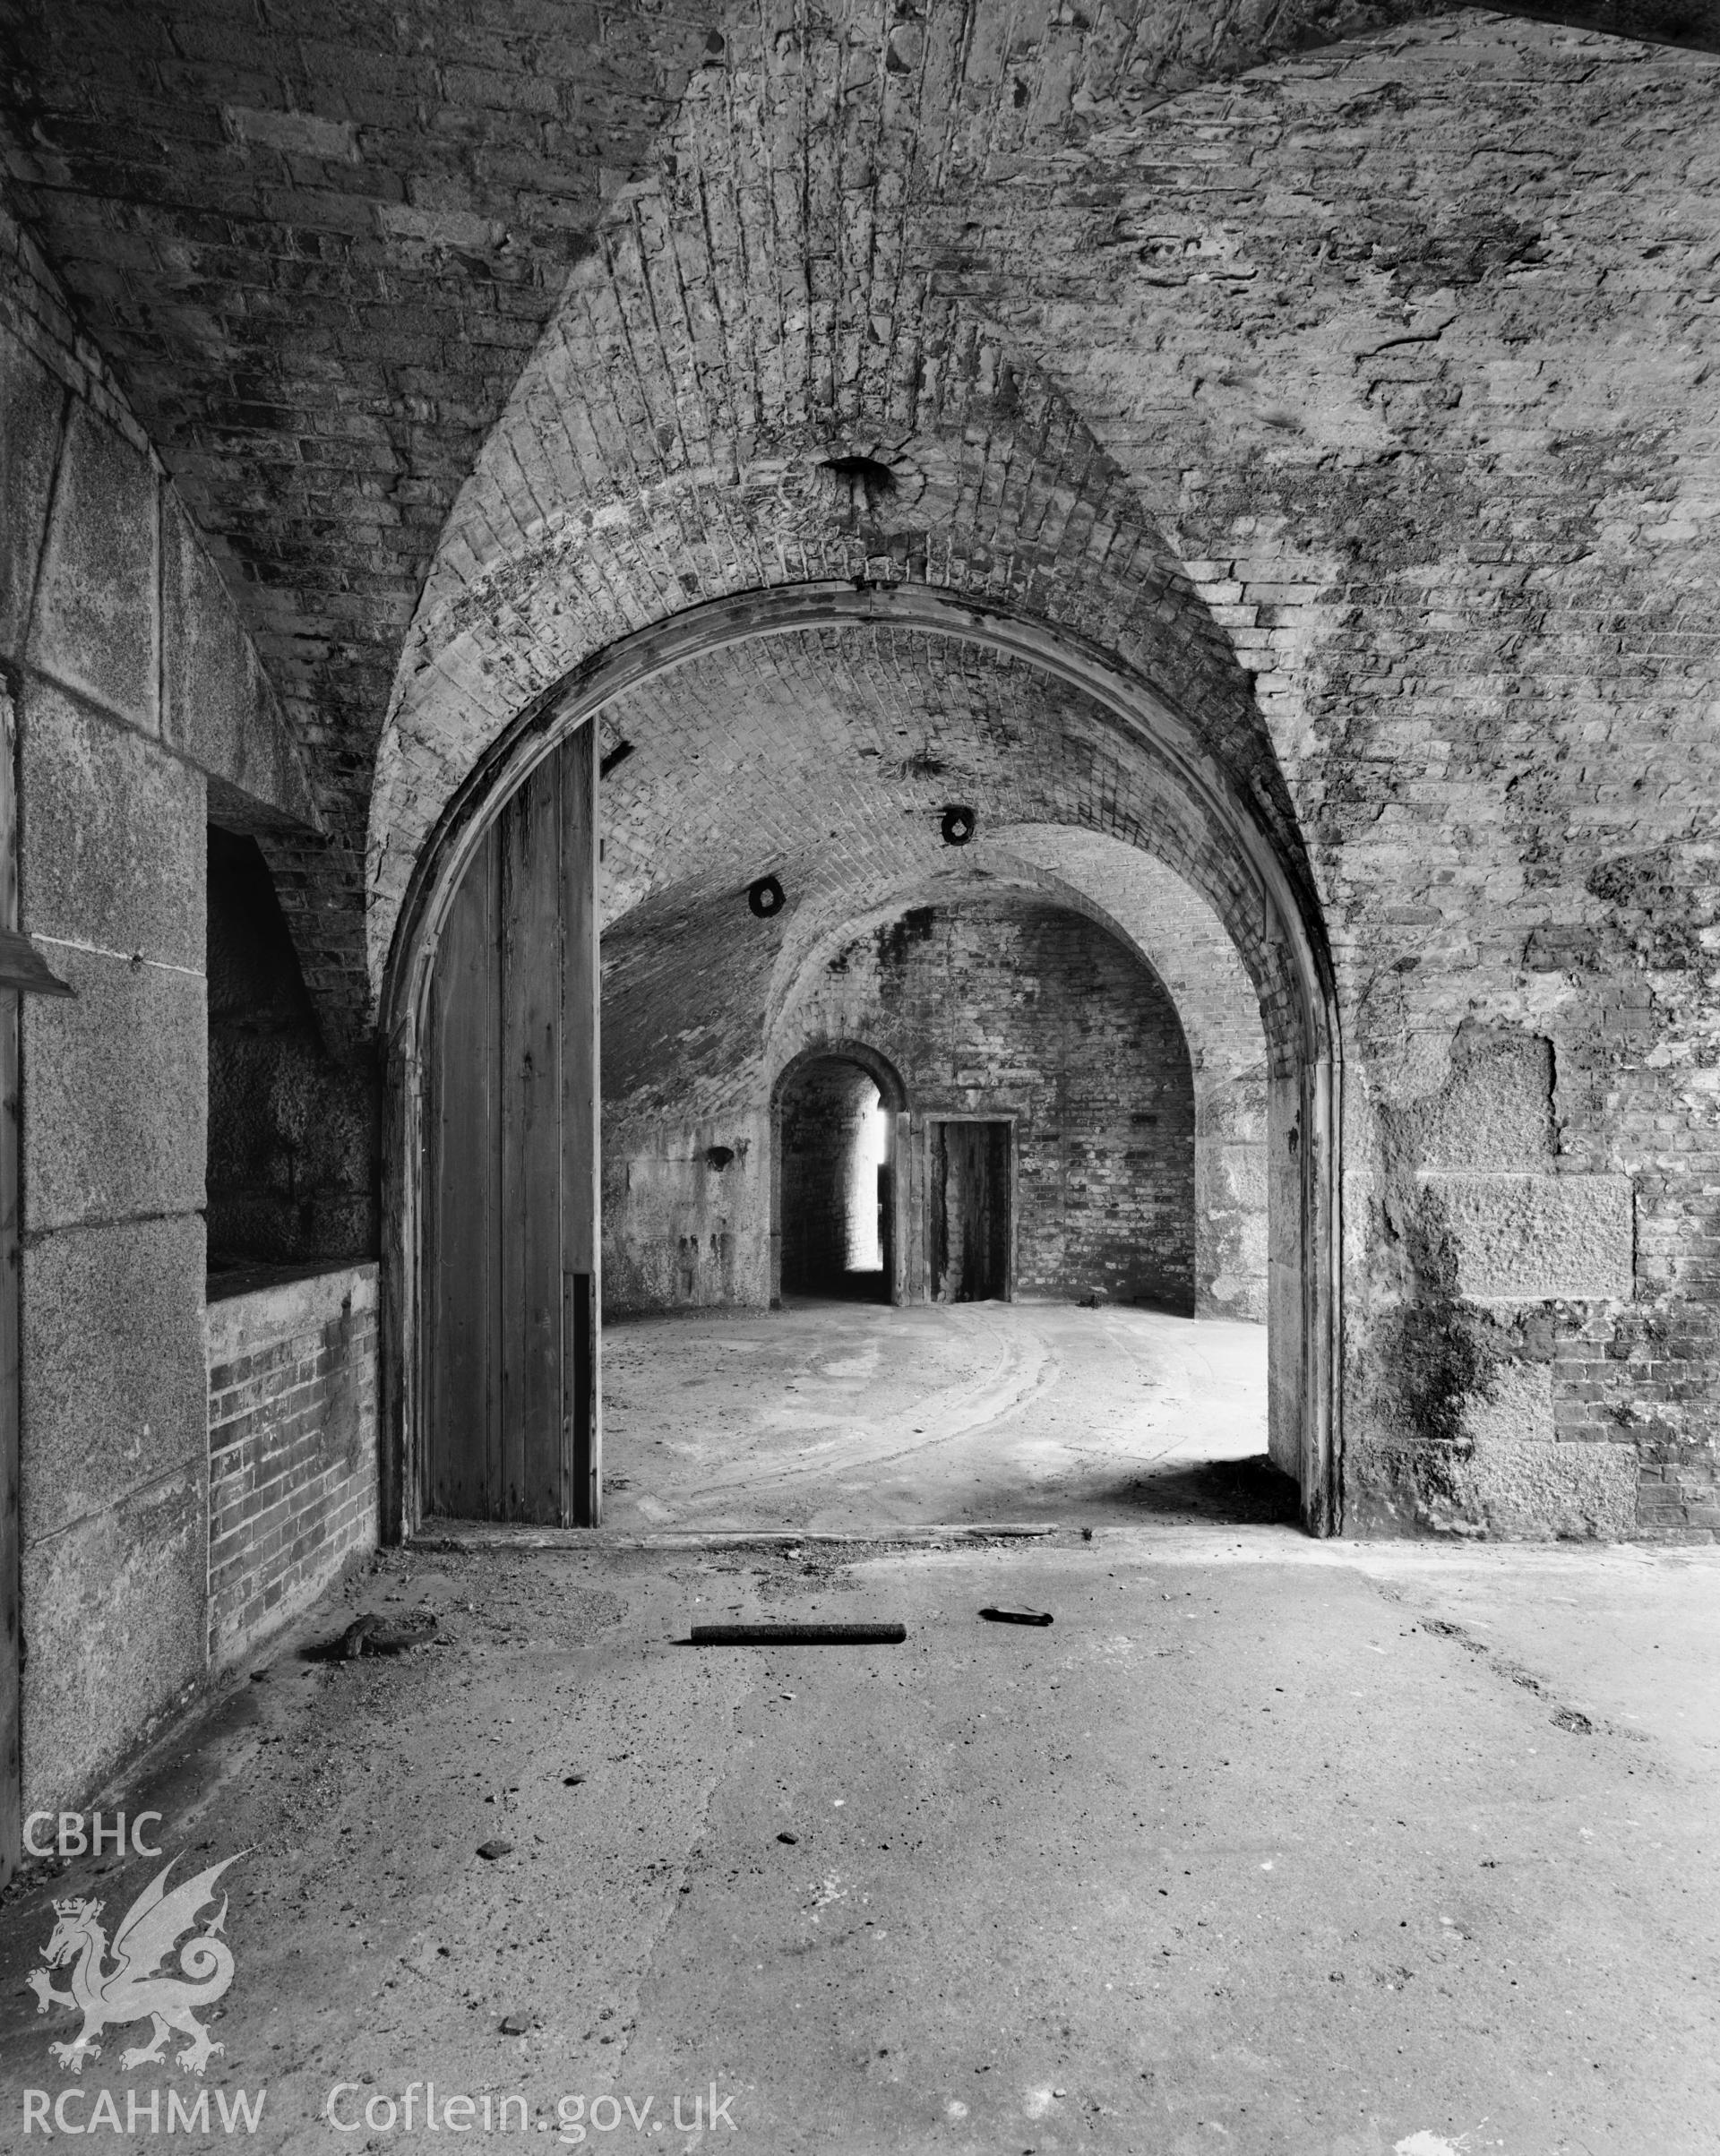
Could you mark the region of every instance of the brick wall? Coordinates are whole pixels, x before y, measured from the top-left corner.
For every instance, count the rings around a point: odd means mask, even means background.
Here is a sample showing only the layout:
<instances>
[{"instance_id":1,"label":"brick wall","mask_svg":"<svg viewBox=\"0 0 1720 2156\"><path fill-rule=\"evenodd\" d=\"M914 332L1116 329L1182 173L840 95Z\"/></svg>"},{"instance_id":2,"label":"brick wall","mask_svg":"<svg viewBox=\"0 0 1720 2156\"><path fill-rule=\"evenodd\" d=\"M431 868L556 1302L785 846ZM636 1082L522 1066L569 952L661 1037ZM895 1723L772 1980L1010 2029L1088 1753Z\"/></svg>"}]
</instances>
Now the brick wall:
<instances>
[{"instance_id":1,"label":"brick wall","mask_svg":"<svg viewBox=\"0 0 1720 2156\"><path fill-rule=\"evenodd\" d=\"M377 1274L373 1264L242 1289L210 1304L207 1314L209 1485L209 1659L213 1669L229 1668L314 1599L351 1554L375 1547L378 1524L376 1374Z\"/></svg>"},{"instance_id":2,"label":"brick wall","mask_svg":"<svg viewBox=\"0 0 1720 2156\"><path fill-rule=\"evenodd\" d=\"M1022 1297L1088 1295L1192 1310L1194 1274L1193 1095L1188 1053L1174 1005L1157 980L1120 941L1079 915L1027 899L969 899L954 906L919 906L835 951L781 1039L796 1049L821 1039L864 1041L887 1057L903 1078L916 1131L939 1112L1016 1116L1016 1290Z\"/></svg>"}]
</instances>

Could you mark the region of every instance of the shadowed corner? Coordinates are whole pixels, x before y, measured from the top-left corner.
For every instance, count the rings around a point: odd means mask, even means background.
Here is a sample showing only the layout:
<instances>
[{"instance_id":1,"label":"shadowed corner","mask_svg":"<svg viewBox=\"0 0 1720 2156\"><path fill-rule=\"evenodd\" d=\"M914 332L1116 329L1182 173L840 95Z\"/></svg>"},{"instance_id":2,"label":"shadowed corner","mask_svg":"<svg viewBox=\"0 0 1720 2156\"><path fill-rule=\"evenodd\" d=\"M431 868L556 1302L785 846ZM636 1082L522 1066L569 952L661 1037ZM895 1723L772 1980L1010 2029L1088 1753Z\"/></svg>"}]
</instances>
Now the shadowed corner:
<instances>
[{"instance_id":1,"label":"shadowed corner","mask_svg":"<svg viewBox=\"0 0 1720 2156\"><path fill-rule=\"evenodd\" d=\"M1113 1482L1097 1493L1105 1505L1154 1516L1189 1517L1228 1525L1299 1525L1299 1490L1294 1480L1263 1454L1244 1459L1214 1459L1171 1465Z\"/></svg>"}]
</instances>

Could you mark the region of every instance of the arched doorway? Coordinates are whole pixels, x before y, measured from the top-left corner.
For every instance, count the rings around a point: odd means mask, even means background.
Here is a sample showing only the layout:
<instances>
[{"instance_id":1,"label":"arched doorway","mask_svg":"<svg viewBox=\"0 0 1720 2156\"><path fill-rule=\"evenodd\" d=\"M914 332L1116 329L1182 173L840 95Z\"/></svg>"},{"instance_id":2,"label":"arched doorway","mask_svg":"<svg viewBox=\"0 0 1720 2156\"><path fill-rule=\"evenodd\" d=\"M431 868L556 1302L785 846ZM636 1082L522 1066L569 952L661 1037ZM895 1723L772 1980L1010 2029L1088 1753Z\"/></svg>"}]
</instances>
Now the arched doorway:
<instances>
[{"instance_id":1,"label":"arched doorway","mask_svg":"<svg viewBox=\"0 0 1720 2156\"><path fill-rule=\"evenodd\" d=\"M456 794L417 863L390 951L384 1009L391 1050L389 1359L385 1366L389 1519L396 1533L425 1509L429 1443L426 1320L438 1286L434 1233L423 1199L434 1173L435 1134L426 1126L423 1070L440 1051L434 1010L438 949L464 879L503 805L580 734L612 699L704 653L807 628L885 624L1001 653L1087 699L1131 756L1152 773L1163 828L1146 827L1132 842L1182 862L1218 911L1259 994L1271 1061L1269 1115L1275 1208L1270 1353L1276 1456L1296 1466L1304 1524L1319 1533L1338 1526L1339 1058L1330 966L1306 872L1286 855L1251 796L1238 790L1163 695L1112 653L1004 605L980 606L925 586L816 584L711 601L626 638L536 701L493 743ZM598 1031L595 982L585 1010L563 1003L587 1051ZM596 1522L596 1498L578 1519Z\"/></svg>"},{"instance_id":2,"label":"arched doorway","mask_svg":"<svg viewBox=\"0 0 1720 2156\"><path fill-rule=\"evenodd\" d=\"M901 1138L908 1104L902 1081L887 1059L861 1043L847 1042L807 1049L783 1068L772 1090L771 1305L778 1308L785 1297L819 1294L899 1305L905 1298Z\"/></svg>"}]
</instances>

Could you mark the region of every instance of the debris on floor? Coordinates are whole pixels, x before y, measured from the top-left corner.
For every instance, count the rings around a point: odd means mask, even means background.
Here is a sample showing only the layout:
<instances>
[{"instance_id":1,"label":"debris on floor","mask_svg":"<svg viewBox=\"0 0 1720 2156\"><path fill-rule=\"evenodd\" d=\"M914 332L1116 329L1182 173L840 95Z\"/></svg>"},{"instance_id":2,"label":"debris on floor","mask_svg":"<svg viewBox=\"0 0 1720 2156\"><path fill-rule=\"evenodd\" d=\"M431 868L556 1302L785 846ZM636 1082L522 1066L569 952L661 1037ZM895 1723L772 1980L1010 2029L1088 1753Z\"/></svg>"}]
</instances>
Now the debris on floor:
<instances>
[{"instance_id":1,"label":"debris on floor","mask_svg":"<svg viewBox=\"0 0 1720 2156\"><path fill-rule=\"evenodd\" d=\"M990 1621L1041 1627L1048 1627L1054 1621L1052 1613L1022 1605L986 1605L979 1611L980 1618Z\"/></svg>"},{"instance_id":2,"label":"debris on floor","mask_svg":"<svg viewBox=\"0 0 1720 2156\"><path fill-rule=\"evenodd\" d=\"M366 1611L348 1626L333 1650L335 1658L349 1660L369 1655L387 1655L405 1653L427 1643L438 1630L437 1618L432 1611L390 1618Z\"/></svg>"},{"instance_id":3,"label":"debris on floor","mask_svg":"<svg viewBox=\"0 0 1720 2156\"><path fill-rule=\"evenodd\" d=\"M691 1628L691 1644L700 1646L739 1645L899 1645L907 1639L906 1627L899 1623L850 1623L694 1624Z\"/></svg>"}]
</instances>

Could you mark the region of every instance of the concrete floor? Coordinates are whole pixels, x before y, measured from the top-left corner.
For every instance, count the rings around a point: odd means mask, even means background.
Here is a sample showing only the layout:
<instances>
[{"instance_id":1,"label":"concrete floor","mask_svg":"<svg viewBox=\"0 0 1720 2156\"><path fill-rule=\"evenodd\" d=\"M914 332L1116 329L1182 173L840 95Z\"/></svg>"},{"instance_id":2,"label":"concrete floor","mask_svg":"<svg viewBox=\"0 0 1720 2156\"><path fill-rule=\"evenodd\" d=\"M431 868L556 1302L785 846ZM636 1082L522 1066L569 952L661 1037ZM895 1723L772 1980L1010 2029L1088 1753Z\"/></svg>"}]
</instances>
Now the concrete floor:
<instances>
[{"instance_id":1,"label":"concrete floor","mask_svg":"<svg viewBox=\"0 0 1720 2156\"><path fill-rule=\"evenodd\" d=\"M181 1872L245 1850L223 1882L237 1974L211 2022L211 2096L268 2089L254 2149L449 2151L449 2126L384 2128L409 2083L434 2081L436 2099L524 2097L529 2125L470 2144L882 2156L884 2151L1248 2152L1248 2156L1676 2156L1720 2148L1715 1868L1720 1709L1713 1655L1720 1551L1316 1544L1260 1512L1248 1478L1172 1459L1156 1484L1139 1417L1080 1426L1073 1367L1149 1370L1161 1326L1100 1313L931 1313L905 1330L932 1368L1004 1371L1020 1423L979 1482L966 1439L866 1469L855 1450L867 1413L896 1418L900 1361L827 1422L783 1423L785 1374L856 1360L882 1310L725 1322L770 1384L727 1401L760 1473L723 1484L719 1507L813 1521L887 1501L897 1521L996 1504L1019 1517L1051 1489L1077 1510L1054 1537L1004 1546L640 1549L623 1534L541 1552L390 1552L354 1576L202 1722L171 1738L116 1794L159 1810ZM47 2055L73 2017L39 2017L22 1982L52 1928L51 1895L99 1892L110 1923L159 1868L135 1859L14 1887L0 1918L0 2146L24 2146L25 2091L74 2089L70 2122L200 2085L173 2066L120 2071L124 2030L75 2083ZM634 1384L632 1495L701 1519L698 1404L650 1431L644 1400L710 1385L697 1342L718 1322L612 1335L610 1371ZM907 1645L873 1649L692 1650L688 1623L730 1613L900 1618ZM435 1609L444 1643L390 1662L303 1659L359 1610ZM979 1606L1008 1599L1054 1611L1047 1631L985 1624ZM833 1450L829 1473L797 1474L794 1429ZM713 2088L726 2112L693 2131L684 2121ZM101 2133L94 2147L153 2147L147 2133ZM1072 1421L1040 1473L1058 1402Z\"/></svg>"},{"instance_id":2,"label":"concrete floor","mask_svg":"<svg viewBox=\"0 0 1720 2156\"><path fill-rule=\"evenodd\" d=\"M989 1303L909 1308L827 1301L796 1302L777 1314L717 1311L612 1325L605 1330L606 1525L617 1532L784 1525L845 1532L878 1524L1052 1519L1085 1525L1153 1511L1201 1509L1200 1465L1259 1457L1266 1447L1266 1329L1219 1319L1197 1322L1132 1309Z\"/></svg>"}]
</instances>

